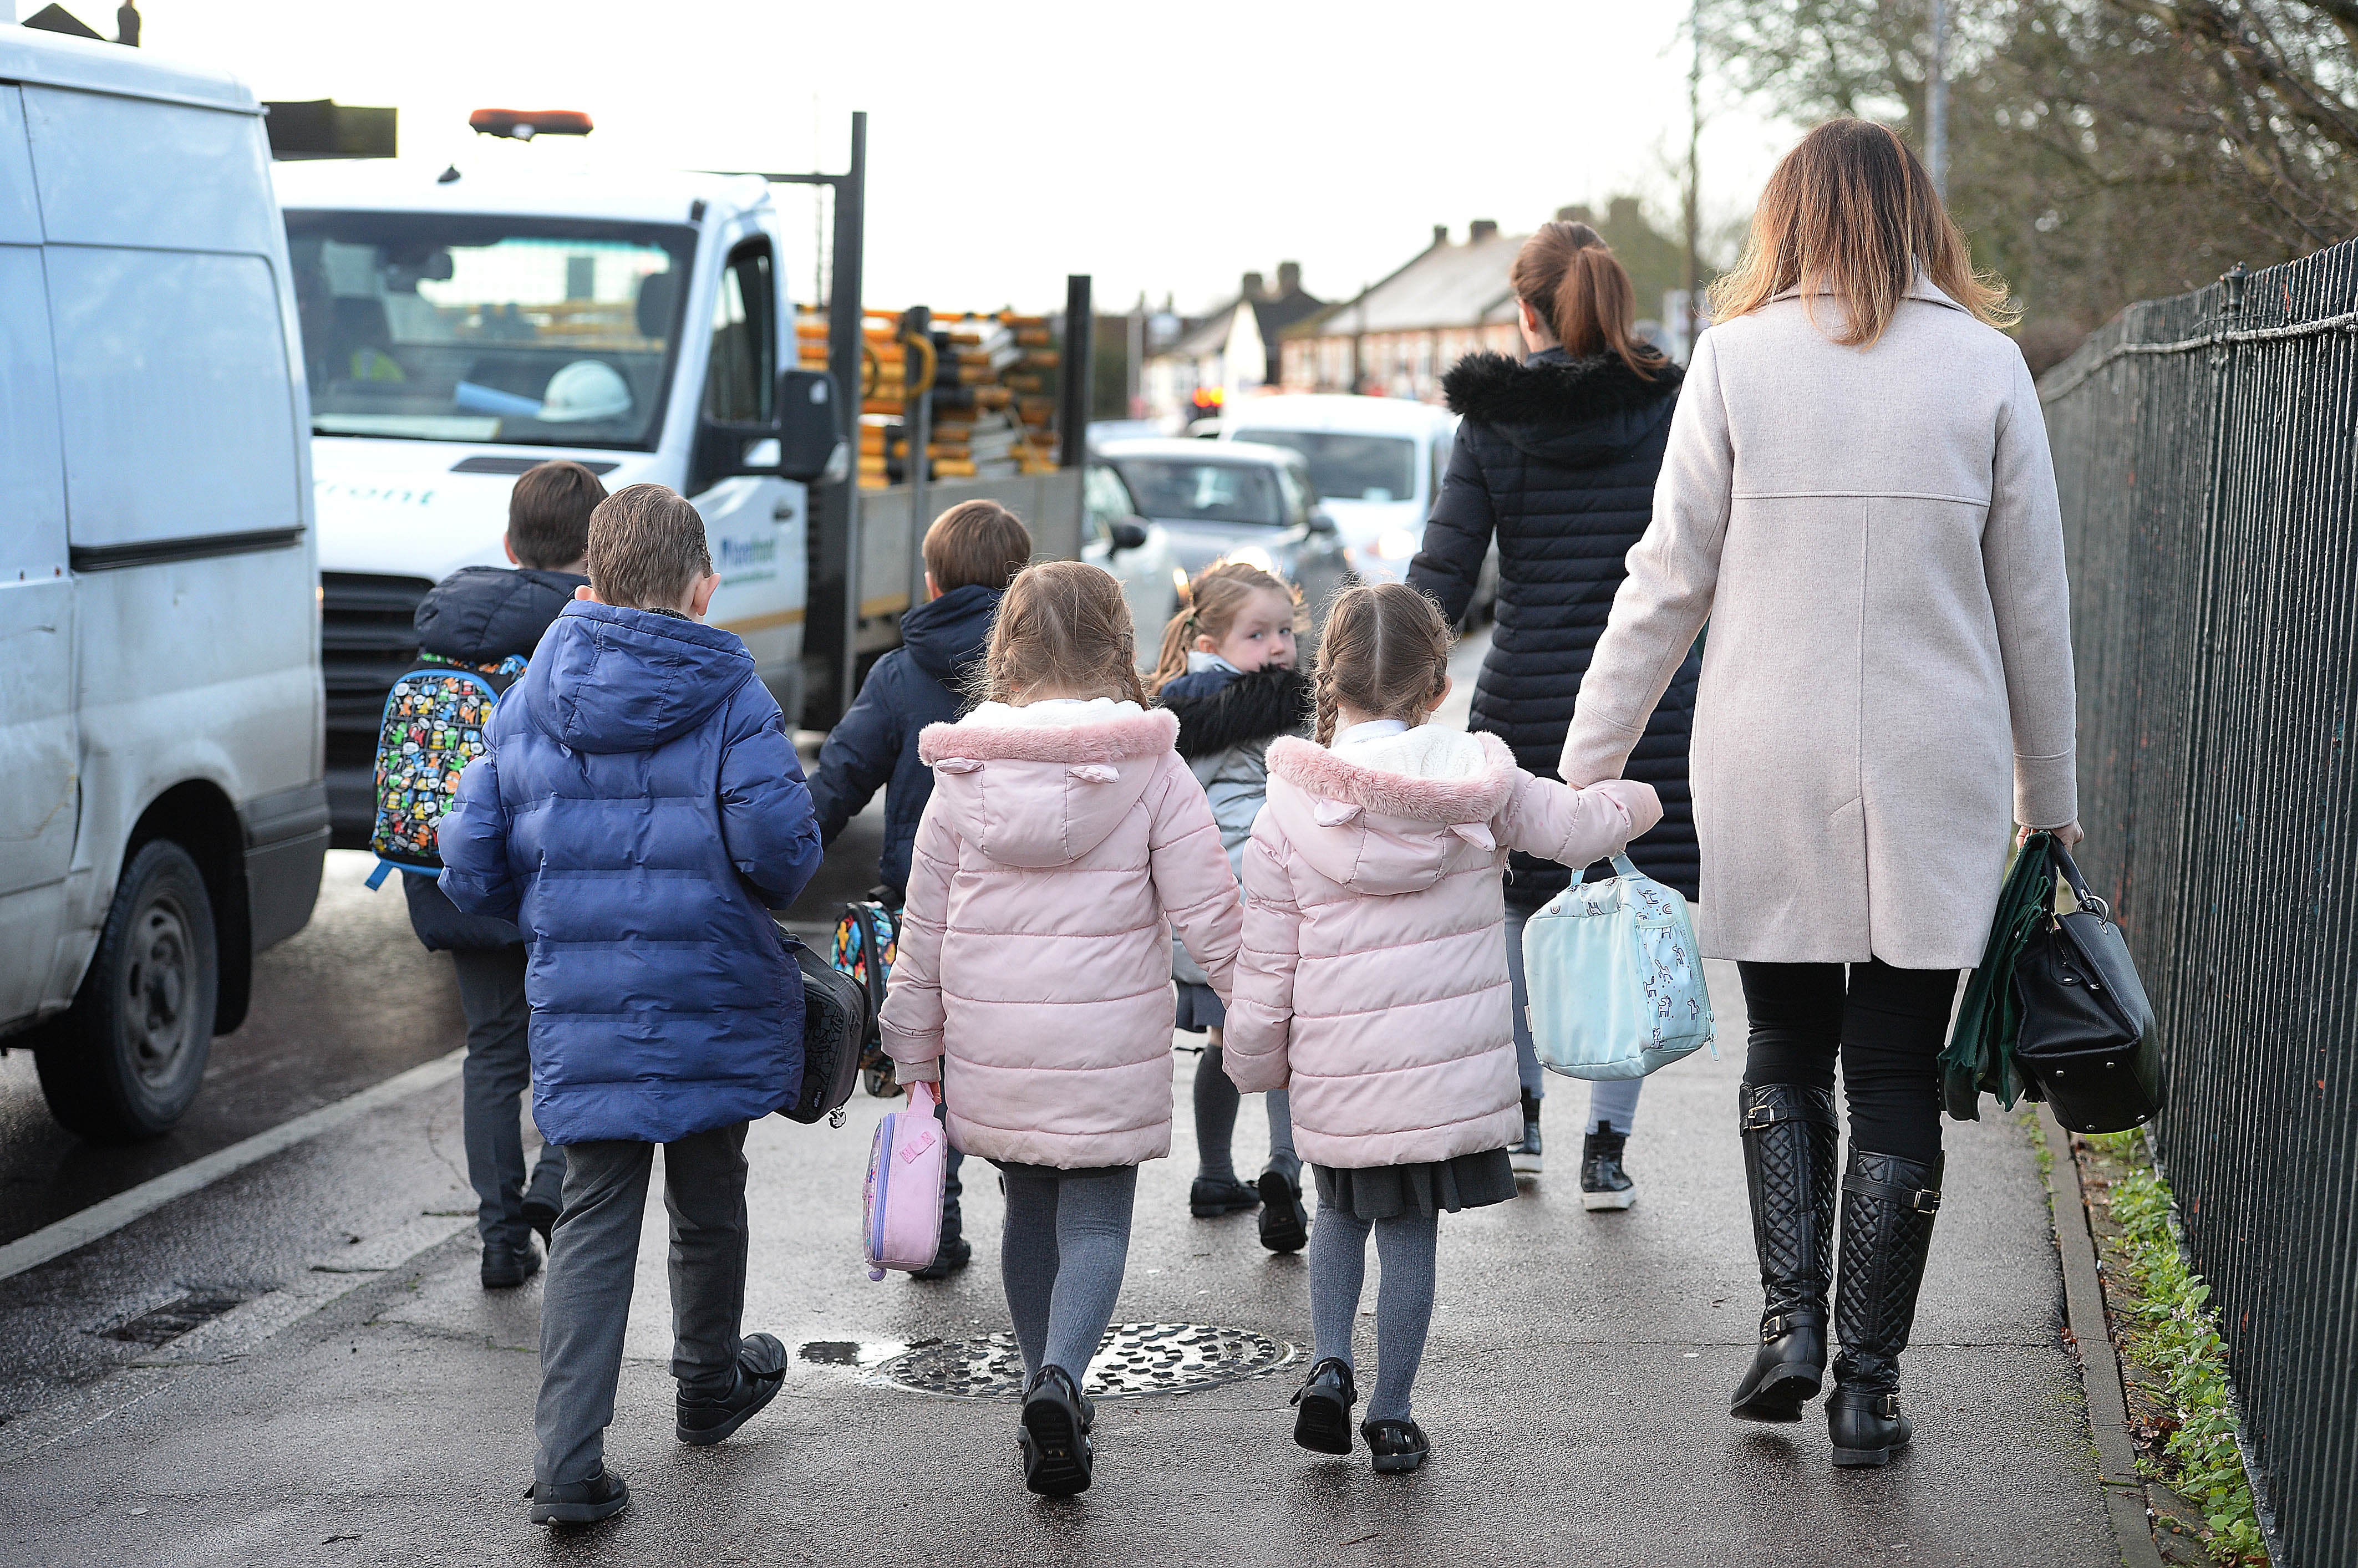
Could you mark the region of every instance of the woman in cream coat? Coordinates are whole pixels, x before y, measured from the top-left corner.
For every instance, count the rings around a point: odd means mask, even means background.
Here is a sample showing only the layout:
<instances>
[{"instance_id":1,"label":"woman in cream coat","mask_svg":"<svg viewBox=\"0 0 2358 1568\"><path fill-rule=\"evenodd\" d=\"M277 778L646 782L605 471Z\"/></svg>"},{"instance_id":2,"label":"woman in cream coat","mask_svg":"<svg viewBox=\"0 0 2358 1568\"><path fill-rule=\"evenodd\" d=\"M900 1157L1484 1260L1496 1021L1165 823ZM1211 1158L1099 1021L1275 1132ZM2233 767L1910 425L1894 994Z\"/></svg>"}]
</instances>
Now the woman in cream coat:
<instances>
[{"instance_id":1,"label":"woman in cream coat","mask_svg":"<svg viewBox=\"0 0 2358 1568\"><path fill-rule=\"evenodd\" d=\"M1732 1401L1738 1418L1790 1422L1822 1386L1831 1283L1842 1349L1827 1411L1837 1465L1878 1465L1912 1436L1897 1403L1898 1376L1941 1192L1936 1063L1961 971L1978 962L2001 883L2011 823L2076 837L2073 678L2060 516L2040 406L2019 349L2000 331L2004 286L1974 274L1964 243L1912 153L1884 126L1847 119L1819 126L1782 162L1761 197L1745 261L1714 289L1716 324L1698 342L1671 429L1650 520L1586 675L1561 762L1573 786L1618 776L1655 704L1708 620L1690 766L1700 848L1703 950L1738 961L1752 1029L1739 1109L1765 1301L1759 1351ZM1841 1196L1840 1279L1833 1281L1836 1126L1832 1088L1840 1057L1852 1134Z\"/></svg>"}]
</instances>

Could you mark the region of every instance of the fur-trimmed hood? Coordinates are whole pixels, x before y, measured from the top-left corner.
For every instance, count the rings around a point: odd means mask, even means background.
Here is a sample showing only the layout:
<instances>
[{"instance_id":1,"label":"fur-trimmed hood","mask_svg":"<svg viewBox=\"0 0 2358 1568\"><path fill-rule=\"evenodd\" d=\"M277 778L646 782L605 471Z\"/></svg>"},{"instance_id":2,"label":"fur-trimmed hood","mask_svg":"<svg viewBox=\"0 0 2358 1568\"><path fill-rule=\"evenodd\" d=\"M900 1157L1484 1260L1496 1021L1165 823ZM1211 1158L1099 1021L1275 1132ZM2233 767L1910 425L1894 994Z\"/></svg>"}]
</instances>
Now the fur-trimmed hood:
<instances>
[{"instance_id":1,"label":"fur-trimmed hood","mask_svg":"<svg viewBox=\"0 0 2358 1568\"><path fill-rule=\"evenodd\" d=\"M1487 860L1498 847L1488 825L1511 803L1522 777L1508 747L1495 736L1424 726L1358 747L1345 755L1290 736L1271 743L1269 803L1295 849L1325 876L1366 893L1422 892L1473 855Z\"/></svg>"},{"instance_id":2,"label":"fur-trimmed hood","mask_svg":"<svg viewBox=\"0 0 2358 1568\"><path fill-rule=\"evenodd\" d=\"M1160 701L1179 719L1176 746L1181 756L1191 761L1244 744L1304 732L1314 712L1310 679L1298 670L1272 667L1235 676L1216 690L1197 696L1173 693L1168 687Z\"/></svg>"},{"instance_id":3,"label":"fur-trimmed hood","mask_svg":"<svg viewBox=\"0 0 2358 1568\"><path fill-rule=\"evenodd\" d=\"M1179 720L1166 710L1141 711L1130 704L1089 704L1042 722L990 722L991 715L979 713L957 723L928 725L920 736L920 757L936 773L933 808L950 812L958 833L989 858L1006 865L1036 869L1071 864L1097 849L1141 797L1173 747Z\"/></svg>"},{"instance_id":4,"label":"fur-trimmed hood","mask_svg":"<svg viewBox=\"0 0 2358 1568\"><path fill-rule=\"evenodd\" d=\"M1444 375L1443 385L1447 406L1472 425L1487 427L1523 452L1562 467L1579 468L1608 461L1644 440L1669 419L1684 372L1666 362L1649 379L1637 374L1617 355L1607 353L1575 359L1560 349L1543 351L1522 362L1492 351L1466 355Z\"/></svg>"}]
</instances>

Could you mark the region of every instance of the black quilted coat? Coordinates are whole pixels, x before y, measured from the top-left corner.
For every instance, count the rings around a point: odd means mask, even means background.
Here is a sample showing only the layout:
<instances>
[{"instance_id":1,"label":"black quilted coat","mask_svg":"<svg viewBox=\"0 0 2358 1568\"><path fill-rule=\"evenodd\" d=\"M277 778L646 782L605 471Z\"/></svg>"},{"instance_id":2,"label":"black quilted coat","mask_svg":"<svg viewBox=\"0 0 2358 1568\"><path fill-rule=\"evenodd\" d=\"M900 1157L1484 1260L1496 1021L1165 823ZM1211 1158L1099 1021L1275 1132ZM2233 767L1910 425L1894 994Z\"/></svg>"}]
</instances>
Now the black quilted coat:
<instances>
[{"instance_id":1,"label":"black quilted coat","mask_svg":"<svg viewBox=\"0 0 2358 1568\"><path fill-rule=\"evenodd\" d=\"M1553 778L1581 684L1625 574L1624 558L1647 527L1682 372L1666 364L1647 381L1611 354L1578 360L1551 349L1520 362L1493 352L1460 360L1443 381L1448 406L1463 418L1449 469L1411 570L1411 583L1437 599L1453 620L1465 612L1494 533L1501 557L1496 633L1472 702L1471 729L1498 733L1528 771ZM1633 845L1630 858L1648 874L1695 898L1699 860L1688 775L1688 756L1700 659L1692 651L1670 685L1628 767L1627 775L1653 784L1665 808L1661 824ZM1516 854L1506 895L1518 909L1534 910L1565 886L1572 873L1555 864Z\"/></svg>"}]
</instances>

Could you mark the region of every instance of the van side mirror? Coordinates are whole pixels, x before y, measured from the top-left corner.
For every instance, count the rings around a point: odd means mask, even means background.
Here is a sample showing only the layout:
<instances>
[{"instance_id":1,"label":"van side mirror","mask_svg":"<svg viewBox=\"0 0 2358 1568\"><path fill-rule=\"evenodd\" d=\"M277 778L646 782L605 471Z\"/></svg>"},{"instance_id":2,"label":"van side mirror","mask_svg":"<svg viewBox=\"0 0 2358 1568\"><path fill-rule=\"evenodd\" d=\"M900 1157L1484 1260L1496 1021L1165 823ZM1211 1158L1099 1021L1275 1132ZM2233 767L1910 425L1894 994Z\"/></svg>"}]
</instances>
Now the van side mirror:
<instances>
[{"instance_id":1,"label":"van side mirror","mask_svg":"<svg viewBox=\"0 0 2358 1568\"><path fill-rule=\"evenodd\" d=\"M778 471L784 478L806 483L822 478L842 439L836 389L831 374L821 371L789 369L780 373L776 400L780 426Z\"/></svg>"}]
</instances>

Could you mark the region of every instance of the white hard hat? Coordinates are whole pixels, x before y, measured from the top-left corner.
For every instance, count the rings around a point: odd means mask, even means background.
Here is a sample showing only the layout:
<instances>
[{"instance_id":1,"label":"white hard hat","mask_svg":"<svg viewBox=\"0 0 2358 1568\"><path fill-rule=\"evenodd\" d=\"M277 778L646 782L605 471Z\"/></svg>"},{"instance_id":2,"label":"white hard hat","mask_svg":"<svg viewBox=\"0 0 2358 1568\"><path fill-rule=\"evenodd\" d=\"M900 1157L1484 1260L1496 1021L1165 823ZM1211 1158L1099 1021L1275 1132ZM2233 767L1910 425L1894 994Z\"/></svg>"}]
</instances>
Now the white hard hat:
<instances>
[{"instance_id":1,"label":"white hard hat","mask_svg":"<svg viewBox=\"0 0 2358 1568\"><path fill-rule=\"evenodd\" d=\"M553 374L546 385L540 419L545 422L581 422L614 419L630 412L633 403L628 383L616 370L601 360L587 359L569 362Z\"/></svg>"}]
</instances>

